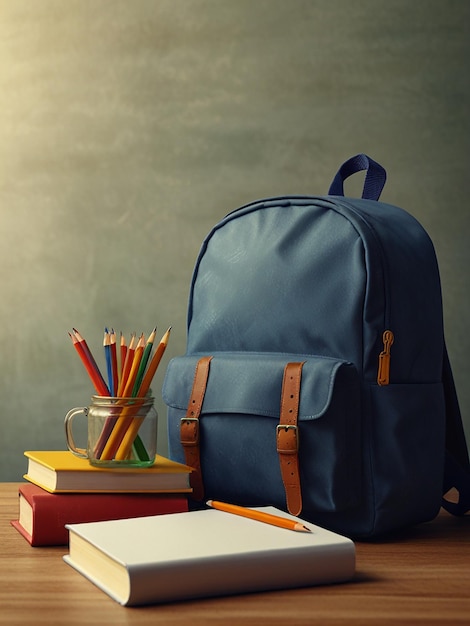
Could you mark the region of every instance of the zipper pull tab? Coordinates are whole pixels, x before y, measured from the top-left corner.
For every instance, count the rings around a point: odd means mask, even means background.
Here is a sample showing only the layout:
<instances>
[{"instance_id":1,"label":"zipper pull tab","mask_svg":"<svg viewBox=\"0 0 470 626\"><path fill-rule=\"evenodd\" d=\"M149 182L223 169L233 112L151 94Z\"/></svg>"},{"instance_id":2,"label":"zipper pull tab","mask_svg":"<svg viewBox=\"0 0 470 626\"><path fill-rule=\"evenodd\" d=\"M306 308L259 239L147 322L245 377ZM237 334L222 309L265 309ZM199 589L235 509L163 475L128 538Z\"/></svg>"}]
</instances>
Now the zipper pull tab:
<instances>
[{"instance_id":1,"label":"zipper pull tab","mask_svg":"<svg viewBox=\"0 0 470 626\"><path fill-rule=\"evenodd\" d=\"M390 369L390 350L392 345L394 341L394 336L392 330L386 330L383 334L383 341L384 349L379 355L379 360L377 380L378 385L382 386L389 384Z\"/></svg>"}]
</instances>

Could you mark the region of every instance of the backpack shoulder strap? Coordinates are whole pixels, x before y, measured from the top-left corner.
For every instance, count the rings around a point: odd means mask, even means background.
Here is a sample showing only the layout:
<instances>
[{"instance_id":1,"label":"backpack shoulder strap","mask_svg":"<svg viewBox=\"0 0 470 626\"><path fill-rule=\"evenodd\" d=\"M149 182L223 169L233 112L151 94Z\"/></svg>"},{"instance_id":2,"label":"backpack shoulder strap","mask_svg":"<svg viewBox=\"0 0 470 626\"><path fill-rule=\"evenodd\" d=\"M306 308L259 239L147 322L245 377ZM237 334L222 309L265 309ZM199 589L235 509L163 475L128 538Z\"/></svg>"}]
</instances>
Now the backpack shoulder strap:
<instances>
[{"instance_id":1,"label":"backpack shoulder strap","mask_svg":"<svg viewBox=\"0 0 470 626\"><path fill-rule=\"evenodd\" d=\"M454 515L463 515L470 510L470 465L468 452L458 400L447 350L444 344L443 369L442 378L444 387L446 410L446 453L444 473L443 490L444 495L453 487L459 492L458 502L451 502L442 497L442 507Z\"/></svg>"}]
</instances>

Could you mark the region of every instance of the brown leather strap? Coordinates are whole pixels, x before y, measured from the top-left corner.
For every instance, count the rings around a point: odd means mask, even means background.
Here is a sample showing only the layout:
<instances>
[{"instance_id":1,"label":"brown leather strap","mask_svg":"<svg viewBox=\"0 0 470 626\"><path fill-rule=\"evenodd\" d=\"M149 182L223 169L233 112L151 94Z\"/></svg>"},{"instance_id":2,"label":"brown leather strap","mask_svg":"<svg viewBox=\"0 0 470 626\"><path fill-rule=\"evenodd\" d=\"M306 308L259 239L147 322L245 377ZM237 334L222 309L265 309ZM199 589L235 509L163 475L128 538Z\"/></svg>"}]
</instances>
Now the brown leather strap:
<instances>
[{"instance_id":1,"label":"brown leather strap","mask_svg":"<svg viewBox=\"0 0 470 626\"><path fill-rule=\"evenodd\" d=\"M193 490L192 497L196 500L203 500L204 494L200 457L199 436L199 418L202 407L209 374L210 363L212 356L201 357L196 365L195 374L191 393L188 405L186 416L181 419L180 428L180 438L185 454L185 463L193 469L190 475L190 483Z\"/></svg>"},{"instance_id":2,"label":"brown leather strap","mask_svg":"<svg viewBox=\"0 0 470 626\"><path fill-rule=\"evenodd\" d=\"M298 437L298 428L297 424L300 396L301 377L303 362L292 362L285 365L281 397L280 421L277 427L277 451L279 455L281 473L286 494L287 508L292 515L299 515L302 509L302 502L298 453L299 442Z\"/></svg>"}]
</instances>

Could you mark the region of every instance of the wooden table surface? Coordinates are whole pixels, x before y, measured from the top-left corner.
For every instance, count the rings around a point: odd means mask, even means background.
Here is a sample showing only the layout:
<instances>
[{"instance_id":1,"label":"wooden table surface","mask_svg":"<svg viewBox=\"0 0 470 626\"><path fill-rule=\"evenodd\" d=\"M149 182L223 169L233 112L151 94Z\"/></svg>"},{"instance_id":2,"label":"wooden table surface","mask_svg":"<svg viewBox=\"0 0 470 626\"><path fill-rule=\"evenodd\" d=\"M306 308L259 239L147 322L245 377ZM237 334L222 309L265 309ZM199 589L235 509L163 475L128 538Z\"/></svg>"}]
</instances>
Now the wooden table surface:
<instances>
[{"instance_id":1,"label":"wooden table surface","mask_svg":"<svg viewBox=\"0 0 470 626\"><path fill-rule=\"evenodd\" d=\"M419 624L423 626L465 624L470 625L470 517L455 518L443 512L433 521L404 532L385 542L357 543L357 572L352 582L339 585L244 595L138 608L122 608L61 560L67 547L32 548L8 522L17 516L18 483L0 483L0 624L14 626L19 624L53 626L95 625L106 626L157 624L198 626L216 624L262 624L294 626L298 624L345 625Z\"/></svg>"}]
</instances>

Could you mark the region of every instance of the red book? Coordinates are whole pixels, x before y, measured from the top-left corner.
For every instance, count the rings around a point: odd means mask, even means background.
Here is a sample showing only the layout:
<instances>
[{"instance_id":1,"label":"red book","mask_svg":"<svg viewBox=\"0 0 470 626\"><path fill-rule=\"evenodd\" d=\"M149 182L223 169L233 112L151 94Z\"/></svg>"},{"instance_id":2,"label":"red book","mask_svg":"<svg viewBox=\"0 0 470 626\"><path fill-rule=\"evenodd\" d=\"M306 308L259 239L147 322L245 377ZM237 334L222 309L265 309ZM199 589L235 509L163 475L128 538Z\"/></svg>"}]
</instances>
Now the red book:
<instances>
[{"instance_id":1,"label":"red book","mask_svg":"<svg viewBox=\"0 0 470 626\"><path fill-rule=\"evenodd\" d=\"M19 518L10 522L32 546L68 545L68 531L64 524L140 517L189 511L187 497L181 493L174 494L162 493L157 494L139 493L98 494L82 493L53 494L33 484L20 484L19 491Z\"/></svg>"}]
</instances>

